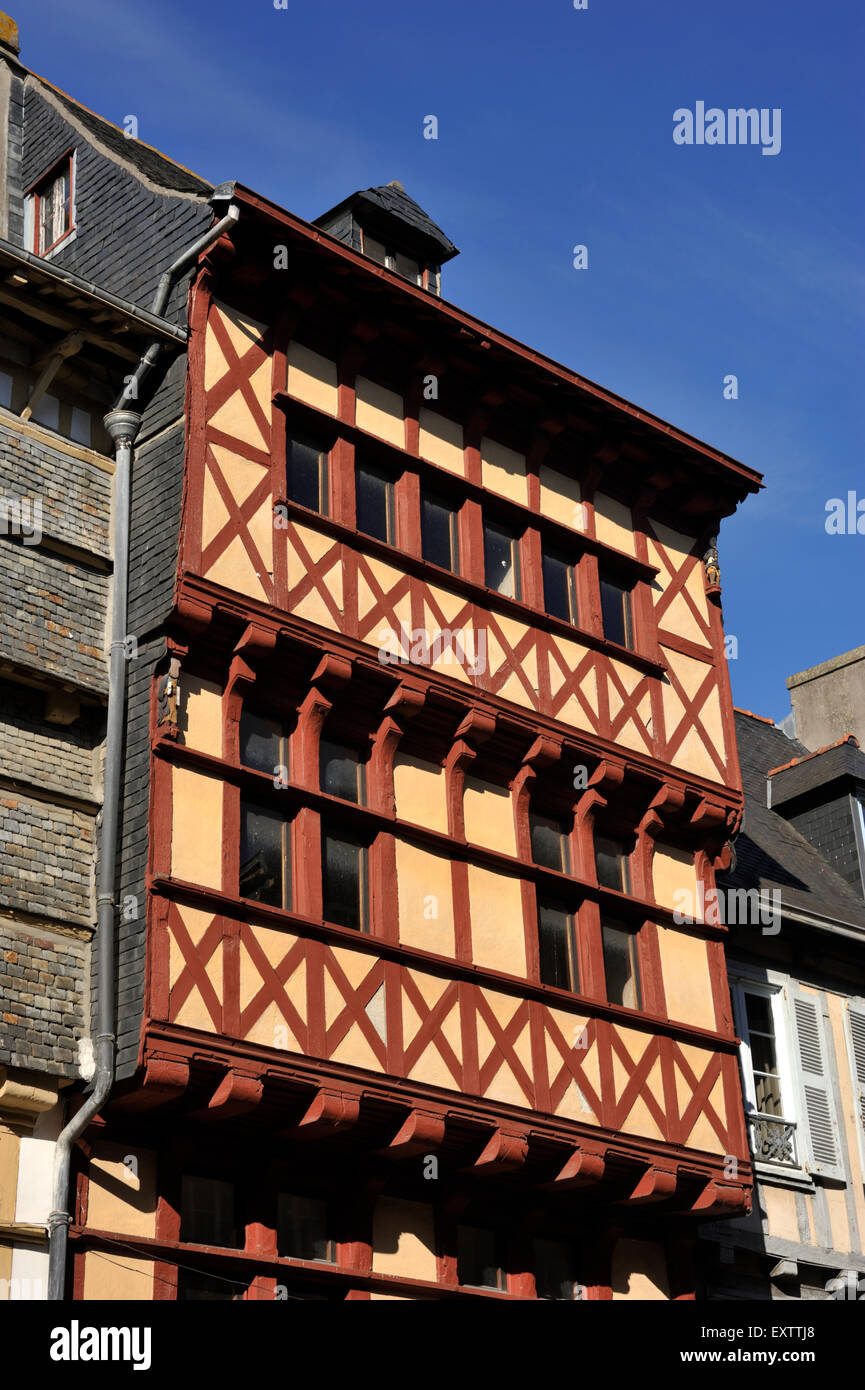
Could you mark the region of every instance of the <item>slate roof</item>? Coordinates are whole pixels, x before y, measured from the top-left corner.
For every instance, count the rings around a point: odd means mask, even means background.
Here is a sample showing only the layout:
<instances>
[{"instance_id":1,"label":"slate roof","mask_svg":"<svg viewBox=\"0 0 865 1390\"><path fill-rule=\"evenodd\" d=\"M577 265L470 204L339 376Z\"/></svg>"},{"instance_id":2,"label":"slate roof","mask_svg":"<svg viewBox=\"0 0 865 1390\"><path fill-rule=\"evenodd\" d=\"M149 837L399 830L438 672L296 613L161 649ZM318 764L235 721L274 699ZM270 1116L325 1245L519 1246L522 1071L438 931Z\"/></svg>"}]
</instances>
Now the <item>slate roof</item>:
<instances>
[{"instance_id":1,"label":"slate roof","mask_svg":"<svg viewBox=\"0 0 865 1390\"><path fill-rule=\"evenodd\" d=\"M434 250L439 263L443 263L459 253L457 248L421 207L411 198L396 180L388 184L357 191L314 221L316 225L324 225L347 207L372 209L374 214L405 223ZM359 221L363 222L362 209Z\"/></svg>"},{"instance_id":2,"label":"slate roof","mask_svg":"<svg viewBox=\"0 0 865 1390\"><path fill-rule=\"evenodd\" d=\"M67 109L72 118L119 159L135 165L145 176L166 189L208 197L214 186L140 140L127 137L119 127L93 112L63 91L28 69L24 70Z\"/></svg>"},{"instance_id":3,"label":"slate roof","mask_svg":"<svg viewBox=\"0 0 865 1390\"><path fill-rule=\"evenodd\" d=\"M745 798L745 812L742 827L735 841L736 868L733 874L719 875L719 882L731 887L780 889L782 904L865 929L865 904L819 853L783 816L767 808L766 781L769 770L808 755L809 749L773 725L744 711L735 711L735 725Z\"/></svg>"}]
</instances>

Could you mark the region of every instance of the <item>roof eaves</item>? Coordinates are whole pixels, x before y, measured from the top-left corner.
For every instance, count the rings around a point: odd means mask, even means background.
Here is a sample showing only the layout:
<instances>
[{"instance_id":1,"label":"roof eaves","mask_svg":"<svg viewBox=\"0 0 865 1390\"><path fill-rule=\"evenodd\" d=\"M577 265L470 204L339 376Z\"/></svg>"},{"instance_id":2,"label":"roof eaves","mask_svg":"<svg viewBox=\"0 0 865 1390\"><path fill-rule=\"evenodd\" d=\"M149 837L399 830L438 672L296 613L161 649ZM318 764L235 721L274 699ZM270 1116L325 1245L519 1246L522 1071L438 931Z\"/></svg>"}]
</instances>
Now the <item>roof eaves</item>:
<instances>
[{"instance_id":1,"label":"roof eaves","mask_svg":"<svg viewBox=\"0 0 865 1390\"><path fill-rule=\"evenodd\" d=\"M321 229L238 183L235 187L236 197L252 210L289 228L305 239L318 243L367 274L376 276L395 289L422 302L426 310L449 318L509 353L513 353L554 377L621 412L655 432L704 457L706 461L737 477L747 492L759 492L764 486L761 474L728 455L640 408L606 388L579 374L498 329L492 327L448 301L412 284L397 274L377 264Z\"/></svg>"}]
</instances>

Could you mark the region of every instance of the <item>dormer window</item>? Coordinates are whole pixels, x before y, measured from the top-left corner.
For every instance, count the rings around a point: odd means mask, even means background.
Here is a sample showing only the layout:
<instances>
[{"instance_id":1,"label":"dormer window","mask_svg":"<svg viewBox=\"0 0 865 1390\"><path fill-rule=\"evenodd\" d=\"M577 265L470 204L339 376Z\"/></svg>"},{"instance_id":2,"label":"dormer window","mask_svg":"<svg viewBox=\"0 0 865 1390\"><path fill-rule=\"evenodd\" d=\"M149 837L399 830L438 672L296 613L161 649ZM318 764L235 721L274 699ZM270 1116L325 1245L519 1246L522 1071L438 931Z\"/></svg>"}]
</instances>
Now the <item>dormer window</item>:
<instances>
[{"instance_id":1,"label":"dormer window","mask_svg":"<svg viewBox=\"0 0 865 1390\"><path fill-rule=\"evenodd\" d=\"M49 253L74 230L74 153L68 153L29 191L28 206L32 229L32 249L35 254L43 256Z\"/></svg>"},{"instance_id":2,"label":"dormer window","mask_svg":"<svg viewBox=\"0 0 865 1390\"><path fill-rule=\"evenodd\" d=\"M364 254L389 269L399 274L411 282L422 286L424 282L424 267L415 259L387 245L361 228L361 248Z\"/></svg>"}]
</instances>

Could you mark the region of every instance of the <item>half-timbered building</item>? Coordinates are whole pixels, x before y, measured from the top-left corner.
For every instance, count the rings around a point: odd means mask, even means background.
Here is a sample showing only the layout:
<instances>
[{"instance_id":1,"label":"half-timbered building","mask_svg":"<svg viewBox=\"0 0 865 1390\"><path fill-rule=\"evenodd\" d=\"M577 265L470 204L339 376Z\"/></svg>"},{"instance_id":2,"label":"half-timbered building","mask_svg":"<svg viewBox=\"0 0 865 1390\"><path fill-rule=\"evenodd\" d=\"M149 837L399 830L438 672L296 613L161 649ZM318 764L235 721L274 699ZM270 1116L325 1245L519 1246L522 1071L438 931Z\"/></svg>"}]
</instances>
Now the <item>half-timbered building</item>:
<instances>
[{"instance_id":1,"label":"half-timbered building","mask_svg":"<svg viewBox=\"0 0 865 1390\"><path fill-rule=\"evenodd\" d=\"M748 1211L751 1174L721 924L676 912L676 893L709 891L743 811L714 545L721 520L760 485L757 474L446 302L440 290L456 248L397 183L357 194L311 225L236 184L216 190L214 211L237 210L235 227L203 256L190 294L186 464L166 656L149 689L150 768L129 797L121 898L142 896L147 911L119 924L120 952L141 965L120 986L117 1085L78 1158L68 1291L80 1299L104 1288L108 1260L113 1297L170 1299L691 1298L696 1284L691 1257L700 1223Z\"/></svg>"}]
</instances>

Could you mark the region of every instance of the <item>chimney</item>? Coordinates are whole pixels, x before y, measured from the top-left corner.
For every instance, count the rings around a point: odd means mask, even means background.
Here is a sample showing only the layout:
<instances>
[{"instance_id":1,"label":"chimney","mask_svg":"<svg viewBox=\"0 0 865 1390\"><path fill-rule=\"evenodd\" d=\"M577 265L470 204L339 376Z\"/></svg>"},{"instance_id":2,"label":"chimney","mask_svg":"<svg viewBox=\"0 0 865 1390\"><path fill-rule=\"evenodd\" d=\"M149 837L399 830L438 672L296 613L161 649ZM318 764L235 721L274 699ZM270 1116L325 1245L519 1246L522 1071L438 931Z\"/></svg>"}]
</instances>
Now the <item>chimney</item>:
<instances>
[{"instance_id":1,"label":"chimney","mask_svg":"<svg viewBox=\"0 0 865 1390\"><path fill-rule=\"evenodd\" d=\"M12 18L4 13L0 12L0 56L11 56L17 58L19 53L18 26Z\"/></svg>"},{"instance_id":2,"label":"chimney","mask_svg":"<svg viewBox=\"0 0 865 1390\"><path fill-rule=\"evenodd\" d=\"M865 645L788 678L786 684L791 696L795 736L808 748L817 749L838 741L851 733L855 735L861 746L865 746Z\"/></svg>"}]
</instances>

